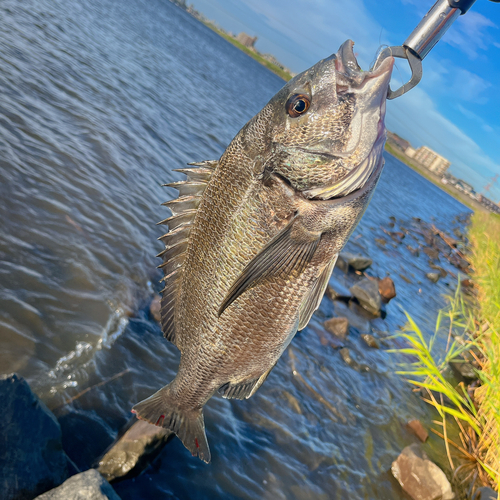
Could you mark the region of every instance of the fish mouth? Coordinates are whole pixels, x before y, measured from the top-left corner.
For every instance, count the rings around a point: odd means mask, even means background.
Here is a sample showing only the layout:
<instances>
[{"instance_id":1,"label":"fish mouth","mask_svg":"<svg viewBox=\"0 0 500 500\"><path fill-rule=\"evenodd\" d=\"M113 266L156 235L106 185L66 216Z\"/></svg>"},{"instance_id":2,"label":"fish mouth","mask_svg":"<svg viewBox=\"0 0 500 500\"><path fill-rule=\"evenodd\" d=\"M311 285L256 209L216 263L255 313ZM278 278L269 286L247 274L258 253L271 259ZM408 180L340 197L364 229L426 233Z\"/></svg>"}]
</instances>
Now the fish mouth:
<instances>
[{"instance_id":1,"label":"fish mouth","mask_svg":"<svg viewBox=\"0 0 500 500\"><path fill-rule=\"evenodd\" d=\"M363 187L367 183L379 164L386 138L384 121L385 117L387 92L394 63L394 57L387 58L375 71L363 72L359 66L353 51L354 42L347 40L340 48L335 64L338 72L339 70L350 79L353 85L353 90L357 93L368 92L374 95L372 106L379 109L379 118L377 126L377 134L371 149L366 157L346 176L339 181L330 185L304 190L303 195L309 199L330 199L344 197ZM361 141L363 133L363 127L361 122L357 136L352 142L348 151L326 151L328 146L318 144L311 148L302 148L307 153L336 159L343 158L348 158L356 152Z\"/></svg>"}]
</instances>

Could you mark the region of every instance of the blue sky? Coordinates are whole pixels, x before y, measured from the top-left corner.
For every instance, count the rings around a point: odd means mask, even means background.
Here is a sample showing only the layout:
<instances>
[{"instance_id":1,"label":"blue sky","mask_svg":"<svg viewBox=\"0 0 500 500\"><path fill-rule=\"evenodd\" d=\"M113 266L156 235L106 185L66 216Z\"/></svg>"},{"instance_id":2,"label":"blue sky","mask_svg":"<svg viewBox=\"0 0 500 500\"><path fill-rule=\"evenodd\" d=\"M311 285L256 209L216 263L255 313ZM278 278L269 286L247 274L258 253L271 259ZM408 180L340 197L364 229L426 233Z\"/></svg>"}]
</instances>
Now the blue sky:
<instances>
[{"instance_id":1,"label":"blue sky","mask_svg":"<svg viewBox=\"0 0 500 500\"><path fill-rule=\"evenodd\" d=\"M500 168L500 4L484 0L478 0L469 12L458 19L423 62L424 74L419 86L400 98L388 102L387 127L411 142L416 147L427 145L451 161L450 172L472 184L480 194ZM260 51L271 53L294 72L301 72L322 58L336 52L341 43L348 38L354 39L356 53L361 66L365 69L370 67L381 45L400 45L407 37L433 4L432 0L188 0L194 7L226 30L236 33L243 31L259 37L255 47ZM392 83L393 89L408 76L407 62L398 59ZM500 201L500 180L485 194L496 202Z\"/></svg>"}]
</instances>

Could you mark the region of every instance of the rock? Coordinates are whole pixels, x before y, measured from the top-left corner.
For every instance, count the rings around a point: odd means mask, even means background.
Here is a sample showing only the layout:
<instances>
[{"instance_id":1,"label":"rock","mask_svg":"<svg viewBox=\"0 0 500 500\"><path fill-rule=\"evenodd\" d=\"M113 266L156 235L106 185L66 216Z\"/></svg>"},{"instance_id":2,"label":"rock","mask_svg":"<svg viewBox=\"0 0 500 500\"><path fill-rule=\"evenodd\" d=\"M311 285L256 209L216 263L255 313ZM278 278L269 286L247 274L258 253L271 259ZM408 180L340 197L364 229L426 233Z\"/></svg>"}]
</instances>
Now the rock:
<instances>
[{"instance_id":1,"label":"rock","mask_svg":"<svg viewBox=\"0 0 500 500\"><path fill-rule=\"evenodd\" d=\"M466 381L472 381L478 379L478 375L472 364L468 362L459 360L454 360L449 362L449 364L455 374L462 378Z\"/></svg>"},{"instance_id":2,"label":"rock","mask_svg":"<svg viewBox=\"0 0 500 500\"><path fill-rule=\"evenodd\" d=\"M336 318L332 318L324 322L324 326L326 330L342 340L345 340L348 332L349 323L347 318L343 317L338 317Z\"/></svg>"},{"instance_id":3,"label":"rock","mask_svg":"<svg viewBox=\"0 0 500 500\"><path fill-rule=\"evenodd\" d=\"M482 487L477 489L476 491L473 500L497 500L498 496L497 492L488 487Z\"/></svg>"},{"instance_id":4,"label":"rock","mask_svg":"<svg viewBox=\"0 0 500 500\"><path fill-rule=\"evenodd\" d=\"M68 476L68 459L62 448L61 429L56 418L31 390L27 382L15 374L0 376L0 400L2 404L2 423L0 442L0 479L2 500L19 500L30 499L62 483Z\"/></svg>"},{"instance_id":5,"label":"rock","mask_svg":"<svg viewBox=\"0 0 500 500\"><path fill-rule=\"evenodd\" d=\"M378 290L383 300L387 303L393 298L396 297L396 293L395 286L393 280L389 277L385 277L378 282Z\"/></svg>"},{"instance_id":6,"label":"rock","mask_svg":"<svg viewBox=\"0 0 500 500\"><path fill-rule=\"evenodd\" d=\"M337 262L337 266L345 272L347 272L348 268L350 267L358 271L363 271L372 265L373 261L370 258L346 252L341 252L338 258Z\"/></svg>"},{"instance_id":7,"label":"rock","mask_svg":"<svg viewBox=\"0 0 500 500\"><path fill-rule=\"evenodd\" d=\"M429 437L428 433L422 424L418 419L412 419L406 425L408 429L420 439L420 441L425 442L428 438Z\"/></svg>"},{"instance_id":8,"label":"rock","mask_svg":"<svg viewBox=\"0 0 500 500\"><path fill-rule=\"evenodd\" d=\"M343 348L339 351L343 360L347 365L351 367L357 371L369 371L369 367L367 365L358 363L357 361L353 359L348 348Z\"/></svg>"},{"instance_id":9,"label":"rock","mask_svg":"<svg viewBox=\"0 0 500 500\"><path fill-rule=\"evenodd\" d=\"M381 238L375 238L374 240L377 245L384 247L386 246L387 242L385 239Z\"/></svg>"},{"instance_id":10,"label":"rock","mask_svg":"<svg viewBox=\"0 0 500 500\"><path fill-rule=\"evenodd\" d=\"M352 297L352 295L348 288L337 282L332 279L327 287L325 294L329 299L333 301L338 300L349 301Z\"/></svg>"},{"instance_id":11,"label":"rock","mask_svg":"<svg viewBox=\"0 0 500 500\"><path fill-rule=\"evenodd\" d=\"M375 316L380 316L381 298L378 288L378 284L376 280L364 279L351 287L350 290L353 295L365 309Z\"/></svg>"},{"instance_id":12,"label":"rock","mask_svg":"<svg viewBox=\"0 0 500 500\"><path fill-rule=\"evenodd\" d=\"M463 288L472 288L474 287L474 283L472 279L462 279L460 283Z\"/></svg>"},{"instance_id":13,"label":"rock","mask_svg":"<svg viewBox=\"0 0 500 500\"><path fill-rule=\"evenodd\" d=\"M440 277L440 274L431 272L430 273L426 273L426 277L432 282L436 284Z\"/></svg>"},{"instance_id":14,"label":"rock","mask_svg":"<svg viewBox=\"0 0 500 500\"><path fill-rule=\"evenodd\" d=\"M439 266L435 265L431 263L430 266L432 269L438 271L438 272L442 278L443 278L447 277L448 273L446 270Z\"/></svg>"},{"instance_id":15,"label":"rock","mask_svg":"<svg viewBox=\"0 0 500 500\"><path fill-rule=\"evenodd\" d=\"M437 465L430 461L424 452L422 452L416 443L407 447L402 451L397 460L392 463L391 471L393 475L400 484L403 490L414 500L452 500L454 497L450 484L445 474Z\"/></svg>"},{"instance_id":16,"label":"rock","mask_svg":"<svg viewBox=\"0 0 500 500\"><path fill-rule=\"evenodd\" d=\"M341 340L336 336L332 335L323 328L317 325L312 322L310 322L307 328L313 331L317 334L320 340L321 345L325 346L330 345L335 349L344 346Z\"/></svg>"},{"instance_id":17,"label":"rock","mask_svg":"<svg viewBox=\"0 0 500 500\"><path fill-rule=\"evenodd\" d=\"M412 281L406 276L400 273L399 275L403 280L404 281L409 284L412 284Z\"/></svg>"},{"instance_id":18,"label":"rock","mask_svg":"<svg viewBox=\"0 0 500 500\"><path fill-rule=\"evenodd\" d=\"M109 483L94 469L91 469L71 477L58 487L39 496L34 500L121 500Z\"/></svg>"},{"instance_id":19,"label":"rock","mask_svg":"<svg viewBox=\"0 0 500 500\"><path fill-rule=\"evenodd\" d=\"M334 308L335 314L339 317L346 317L348 320L349 326L354 328L361 332L369 333L371 331L369 319L365 317L370 315L370 319L373 319L373 315L370 314L358 304L352 301L348 305L343 302L338 301L334 303Z\"/></svg>"},{"instance_id":20,"label":"rock","mask_svg":"<svg viewBox=\"0 0 500 500\"><path fill-rule=\"evenodd\" d=\"M408 245L407 244L407 249L409 250L411 254L417 258L420 256L420 252L418 248L413 248L412 246Z\"/></svg>"},{"instance_id":21,"label":"rock","mask_svg":"<svg viewBox=\"0 0 500 500\"><path fill-rule=\"evenodd\" d=\"M469 267L470 265L468 261L462 258L455 254L451 256L449 260L451 264L460 270L466 273L470 271Z\"/></svg>"},{"instance_id":22,"label":"rock","mask_svg":"<svg viewBox=\"0 0 500 500\"><path fill-rule=\"evenodd\" d=\"M402 242L400 241L406 237L405 233L395 231L397 232L390 232L388 233L391 238L395 241L399 243Z\"/></svg>"},{"instance_id":23,"label":"rock","mask_svg":"<svg viewBox=\"0 0 500 500\"><path fill-rule=\"evenodd\" d=\"M150 305L150 312L151 316L156 320L154 321L160 322L161 318L160 310L161 308L161 297L160 295L156 295L153 299Z\"/></svg>"},{"instance_id":24,"label":"rock","mask_svg":"<svg viewBox=\"0 0 500 500\"><path fill-rule=\"evenodd\" d=\"M99 461L98 471L109 481L132 477L137 475L145 469L158 454L166 443L172 432L165 429L134 418L132 426L113 444Z\"/></svg>"},{"instance_id":25,"label":"rock","mask_svg":"<svg viewBox=\"0 0 500 500\"><path fill-rule=\"evenodd\" d=\"M439 250L435 249L436 248L425 247L424 249L423 247L423 252L427 255L432 259L437 260L439 259Z\"/></svg>"},{"instance_id":26,"label":"rock","mask_svg":"<svg viewBox=\"0 0 500 500\"><path fill-rule=\"evenodd\" d=\"M378 341L373 335L364 333L366 334L361 334L361 338L369 347L379 349L380 345Z\"/></svg>"}]
</instances>

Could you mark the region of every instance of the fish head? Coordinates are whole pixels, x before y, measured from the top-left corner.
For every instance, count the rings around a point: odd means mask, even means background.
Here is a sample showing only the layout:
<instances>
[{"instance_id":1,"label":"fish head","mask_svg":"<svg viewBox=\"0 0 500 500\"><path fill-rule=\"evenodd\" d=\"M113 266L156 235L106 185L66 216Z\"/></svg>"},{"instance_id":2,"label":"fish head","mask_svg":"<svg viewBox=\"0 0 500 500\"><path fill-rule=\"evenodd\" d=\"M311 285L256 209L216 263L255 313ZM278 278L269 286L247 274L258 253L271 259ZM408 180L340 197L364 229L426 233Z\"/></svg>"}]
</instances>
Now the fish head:
<instances>
[{"instance_id":1,"label":"fish head","mask_svg":"<svg viewBox=\"0 0 500 500\"><path fill-rule=\"evenodd\" d=\"M379 164L386 137L384 121L387 92L395 58L389 57L375 71L362 71L353 52L353 41L347 40L334 55L319 62L287 83L265 108L271 107L273 115L268 131L273 147L271 170L282 177L297 191L301 192L308 199L329 199L343 197L363 186Z\"/></svg>"}]
</instances>

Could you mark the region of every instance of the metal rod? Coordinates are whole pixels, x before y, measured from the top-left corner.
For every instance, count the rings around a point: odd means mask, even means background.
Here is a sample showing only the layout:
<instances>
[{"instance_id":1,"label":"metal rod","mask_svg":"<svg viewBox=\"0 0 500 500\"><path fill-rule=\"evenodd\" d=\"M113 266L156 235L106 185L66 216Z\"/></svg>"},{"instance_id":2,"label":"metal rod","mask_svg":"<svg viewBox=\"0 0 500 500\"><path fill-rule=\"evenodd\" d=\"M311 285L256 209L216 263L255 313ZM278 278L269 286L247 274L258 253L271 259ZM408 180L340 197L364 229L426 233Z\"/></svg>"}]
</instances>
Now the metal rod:
<instances>
[{"instance_id":1,"label":"metal rod","mask_svg":"<svg viewBox=\"0 0 500 500\"><path fill-rule=\"evenodd\" d=\"M455 7L451 7L447 0L438 0L425 16L415 29L406 40L403 44L403 47L410 49L423 60L461 13L460 9Z\"/></svg>"}]
</instances>

